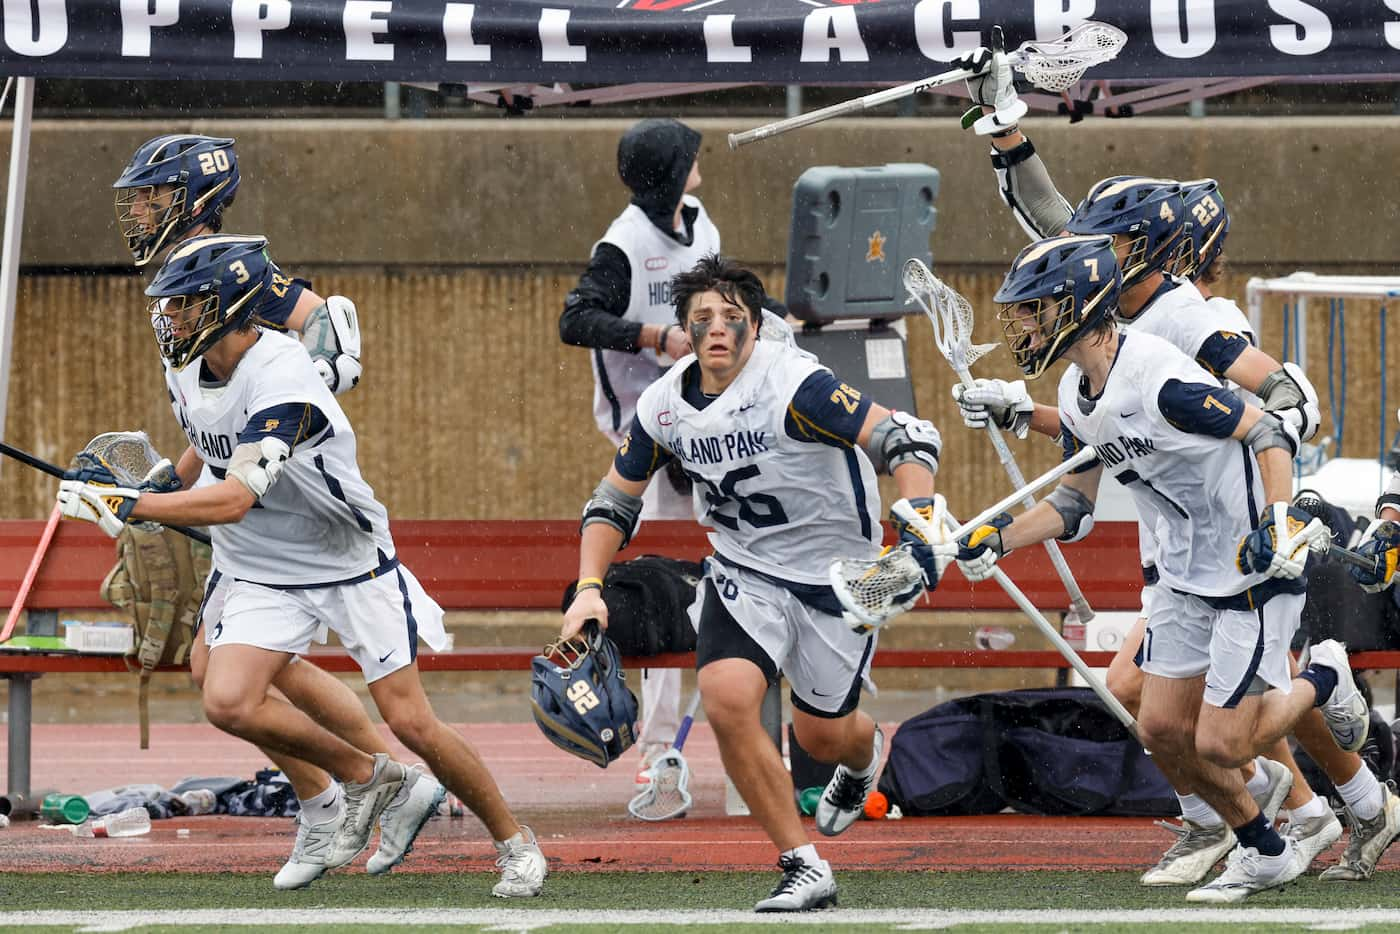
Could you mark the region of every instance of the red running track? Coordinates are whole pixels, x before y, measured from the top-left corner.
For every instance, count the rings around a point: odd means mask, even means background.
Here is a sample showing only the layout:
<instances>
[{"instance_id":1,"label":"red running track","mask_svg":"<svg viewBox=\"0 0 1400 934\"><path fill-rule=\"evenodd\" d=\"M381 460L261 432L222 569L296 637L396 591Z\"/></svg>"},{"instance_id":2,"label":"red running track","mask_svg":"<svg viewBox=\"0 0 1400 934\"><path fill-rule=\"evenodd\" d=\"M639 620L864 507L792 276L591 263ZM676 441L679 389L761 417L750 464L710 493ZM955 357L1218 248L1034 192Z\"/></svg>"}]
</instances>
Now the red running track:
<instances>
[{"instance_id":1,"label":"red running track","mask_svg":"<svg viewBox=\"0 0 1400 934\"><path fill-rule=\"evenodd\" d=\"M638 822L625 814L637 758L631 755L604 771L554 749L530 723L462 725L460 729L482 754L520 818L535 828L554 868L561 870L769 870L777 854L752 819L724 816L724 780L713 736L704 724L697 725L685 750L693 770L692 790L696 804L688 818L657 824ZM820 850L837 868L918 870L1045 869L1134 870L1151 865L1171 841L1171 836L1145 819L1095 818L1048 818L1003 814L974 817L860 821L838 839L814 838ZM274 873L290 851L294 827L289 819L199 817L156 822L150 836L120 839L82 839L20 821L0 833L0 871L161 871ZM250 776L266 764L256 749L204 725L152 725L152 749L139 751L135 725L96 726L42 725L34 727L33 786L79 793L126 784L151 782L169 787L188 776ZM492 869L496 855L481 824L470 818L430 820L401 872L447 872ZM1400 868L1400 853L1392 850L1382 866Z\"/></svg>"}]
</instances>

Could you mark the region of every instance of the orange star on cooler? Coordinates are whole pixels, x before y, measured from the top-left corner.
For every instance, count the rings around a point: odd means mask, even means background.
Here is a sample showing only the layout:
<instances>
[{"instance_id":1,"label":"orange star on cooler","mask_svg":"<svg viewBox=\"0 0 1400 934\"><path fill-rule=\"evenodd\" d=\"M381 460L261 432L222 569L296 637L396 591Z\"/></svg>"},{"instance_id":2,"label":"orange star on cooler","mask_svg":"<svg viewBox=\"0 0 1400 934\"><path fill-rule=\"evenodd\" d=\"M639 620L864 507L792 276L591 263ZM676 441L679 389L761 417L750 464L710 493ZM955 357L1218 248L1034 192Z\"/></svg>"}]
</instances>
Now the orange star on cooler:
<instances>
[{"instance_id":1,"label":"orange star on cooler","mask_svg":"<svg viewBox=\"0 0 1400 934\"><path fill-rule=\"evenodd\" d=\"M879 261L884 262L886 258L884 251L884 246L887 239L879 230L872 233L868 239L868 248L866 258L867 263Z\"/></svg>"}]
</instances>

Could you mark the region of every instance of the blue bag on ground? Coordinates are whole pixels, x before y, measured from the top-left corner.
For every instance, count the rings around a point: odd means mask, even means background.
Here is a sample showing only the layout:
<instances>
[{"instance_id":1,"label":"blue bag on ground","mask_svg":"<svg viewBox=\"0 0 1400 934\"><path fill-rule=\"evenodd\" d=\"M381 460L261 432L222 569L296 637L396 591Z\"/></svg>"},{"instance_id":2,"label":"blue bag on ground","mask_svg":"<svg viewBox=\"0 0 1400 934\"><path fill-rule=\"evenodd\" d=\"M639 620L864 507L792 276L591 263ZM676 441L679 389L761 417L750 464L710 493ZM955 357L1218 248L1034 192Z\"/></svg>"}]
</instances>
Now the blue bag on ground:
<instances>
[{"instance_id":1,"label":"blue bag on ground","mask_svg":"<svg viewBox=\"0 0 1400 934\"><path fill-rule=\"evenodd\" d=\"M1137 741L1087 688L1050 688L977 695L944 703L903 723L891 740L889 757L879 787L907 815L993 814L1008 807L1024 813L1054 815L1172 816L1179 810L1173 790Z\"/></svg>"}]
</instances>

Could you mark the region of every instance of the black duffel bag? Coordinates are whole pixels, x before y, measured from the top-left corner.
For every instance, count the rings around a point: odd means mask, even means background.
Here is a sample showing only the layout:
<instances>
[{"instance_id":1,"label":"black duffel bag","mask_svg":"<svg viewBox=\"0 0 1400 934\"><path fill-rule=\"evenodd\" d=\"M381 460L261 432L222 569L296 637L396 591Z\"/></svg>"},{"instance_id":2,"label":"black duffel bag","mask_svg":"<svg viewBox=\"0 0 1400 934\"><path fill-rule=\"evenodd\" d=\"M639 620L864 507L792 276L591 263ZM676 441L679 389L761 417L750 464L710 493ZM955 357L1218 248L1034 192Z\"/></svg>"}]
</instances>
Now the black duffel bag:
<instances>
[{"instance_id":1,"label":"black duffel bag","mask_svg":"<svg viewBox=\"0 0 1400 934\"><path fill-rule=\"evenodd\" d=\"M602 595L608 610L608 635L623 655L644 657L663 653L693 651L696 646L696 633L688 618L688 610L704 572L702 564L660 556L645 555L625 562L614 563L606 574ZM565 590L561 609L567 609L573 598L577 581L573 581Z\"/></svg>"}]
</instances>

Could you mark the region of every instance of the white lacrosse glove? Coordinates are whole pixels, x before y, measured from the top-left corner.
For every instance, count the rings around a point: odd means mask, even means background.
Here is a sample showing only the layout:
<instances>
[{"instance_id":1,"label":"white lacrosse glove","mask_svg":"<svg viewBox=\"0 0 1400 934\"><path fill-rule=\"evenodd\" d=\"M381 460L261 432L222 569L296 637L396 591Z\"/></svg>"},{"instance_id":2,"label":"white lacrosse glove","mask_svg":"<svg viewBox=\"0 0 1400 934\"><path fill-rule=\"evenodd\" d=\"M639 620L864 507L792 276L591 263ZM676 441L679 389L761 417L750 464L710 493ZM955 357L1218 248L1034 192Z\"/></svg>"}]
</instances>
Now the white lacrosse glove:
<instances>
[{"instance_id":1,"label":"white lacrosse glove","mask_svg":"<svg viewBox=\"0 0 1400 934\"><path fill-rule=\"evenodd\" d=\"M60 484L57 500L62 515L95 523L110 537L118 536L127 523L137 501L143 492L170 492L179 488L180 484L169 459L163 459L151 467L143 480L135 488L119 480L108 465L100 458L82 451L77 457L78 467L65 472L65 478ZM147 527L147 523L138 523L142 528Z\"/></svg>"},{"instance_id":2,"label":"white lacrosse glove","mask_svg":"<svg viewBox=\"0 0 1400 934\"><path fill-rule=\"evenodd\" d=\"M1015 131L1018 120L1026 115L1029 107L1018 97L1014 84L1014 77L1006 55L982 46L956 60L955 65L978 72L966 81L968 94L977 106L963 115L962 124L964 129L971 127L977 135L1002 135ZM981 111L982 107L991 108L994 112L986 115Z\"/></svg>"},{"instance_id":3,"label":"white lacrosse glove","mask_svg":"<svg viewBox=\"0 0 1400 934\"><path fill-rule=\"evenodd\" d=\"M991 423L1002 429L1014 432L1017 438L1024 439L1027 435L1035 408L1022 380L1011 382L1000 380L978 378L969 387L957 382L951 389L965 425L974 429L984 429Z\"/></svg>"},{"instance_id":4,"label":"white lacrosse glove","mask_svg":"<svg viewBox=\"0 0 1400 934\"><path fill-rule=\"evenodd\" d=\"M1330 543L1331 532L1321 520L1284 502L1277 502L1269 505L1264 519L1257 528L1242 539L1237 552L1237 566L1242 574L1263 573L1269 577L1295 579L1302 575L1310 552L1315 544L1325 540Z\"/></svg>"}]
</instances>

